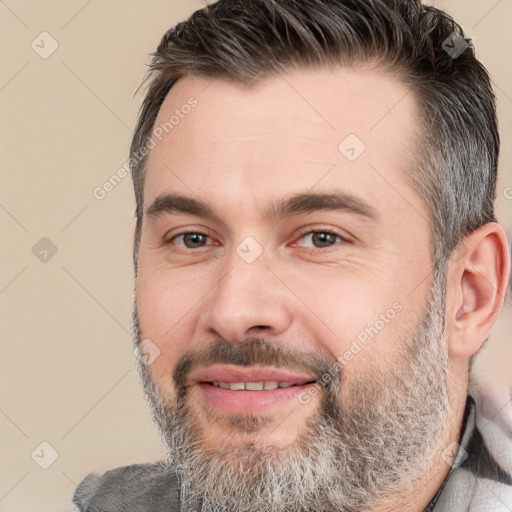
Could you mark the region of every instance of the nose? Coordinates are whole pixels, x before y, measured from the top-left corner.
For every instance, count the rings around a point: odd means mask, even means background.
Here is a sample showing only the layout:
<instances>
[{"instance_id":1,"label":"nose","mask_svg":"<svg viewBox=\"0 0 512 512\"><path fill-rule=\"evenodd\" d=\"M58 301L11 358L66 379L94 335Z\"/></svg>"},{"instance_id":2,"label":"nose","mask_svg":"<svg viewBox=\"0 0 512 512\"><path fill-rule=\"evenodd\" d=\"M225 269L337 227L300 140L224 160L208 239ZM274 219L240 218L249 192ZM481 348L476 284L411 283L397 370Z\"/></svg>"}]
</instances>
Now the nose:
<instances>
[{"instance_id":1,"label":"nose","mask_svg":"<svg viewBox=\"0 0 512 512\"><path fill-rule=\"evenodd\" d=\"M264 252L255 262L247 263L234 250L232 255L222 268L222 273L214 287L208 295L208 301L203 311L201 322L203 333L206 331L208 338L221 336L228 341L237 342L253 336L277 337L288 329L292 322L293 315L292 310L291 293L268 265Z\"/></svg>"}]
</instances>

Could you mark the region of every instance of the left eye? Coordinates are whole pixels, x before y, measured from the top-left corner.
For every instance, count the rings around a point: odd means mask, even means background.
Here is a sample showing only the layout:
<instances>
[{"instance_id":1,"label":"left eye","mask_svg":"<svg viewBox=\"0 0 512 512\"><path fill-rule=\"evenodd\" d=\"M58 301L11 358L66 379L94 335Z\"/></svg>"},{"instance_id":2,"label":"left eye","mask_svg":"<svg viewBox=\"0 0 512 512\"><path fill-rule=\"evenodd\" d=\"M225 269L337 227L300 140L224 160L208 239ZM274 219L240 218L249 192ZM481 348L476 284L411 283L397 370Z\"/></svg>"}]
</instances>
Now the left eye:
<instances>
[{"instance_id":1,"label":"left eye","mask_svg":"<svg viewBox=\"0 0 512 512\"><path fill-rule=\"evenodd\" d=\"M329 247L335 244L337 238L340 242L345 240L339 235L333 232L329 231L311 231L302 235L301 239L309 238L315 248L322 248Z\"/></svg>"}]
</instances>

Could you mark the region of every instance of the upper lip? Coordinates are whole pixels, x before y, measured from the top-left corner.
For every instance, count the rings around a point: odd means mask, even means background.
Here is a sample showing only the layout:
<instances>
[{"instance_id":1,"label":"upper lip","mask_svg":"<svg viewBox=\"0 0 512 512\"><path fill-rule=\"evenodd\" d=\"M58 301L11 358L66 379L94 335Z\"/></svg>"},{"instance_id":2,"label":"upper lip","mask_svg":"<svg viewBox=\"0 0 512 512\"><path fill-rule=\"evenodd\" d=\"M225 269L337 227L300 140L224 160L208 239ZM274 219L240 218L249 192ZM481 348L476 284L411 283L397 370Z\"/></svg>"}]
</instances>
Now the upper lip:
<instances>
[{"instance_id":1,"label":"upper lip","mask_svg":"<svg viewBox=\"0 0 512 512\"><path fill-rule=\"evenodd\" d=\"M192 373L189 380L191 385L203 382L218 382L237 383L270 381L285 382L291 382L295 384L304 384L316 380L316 377L303 372L296 372L283 369L268 367L245 367L230 365L215 365L210 367L201 369Z\"/></svg>"}]
</instances>

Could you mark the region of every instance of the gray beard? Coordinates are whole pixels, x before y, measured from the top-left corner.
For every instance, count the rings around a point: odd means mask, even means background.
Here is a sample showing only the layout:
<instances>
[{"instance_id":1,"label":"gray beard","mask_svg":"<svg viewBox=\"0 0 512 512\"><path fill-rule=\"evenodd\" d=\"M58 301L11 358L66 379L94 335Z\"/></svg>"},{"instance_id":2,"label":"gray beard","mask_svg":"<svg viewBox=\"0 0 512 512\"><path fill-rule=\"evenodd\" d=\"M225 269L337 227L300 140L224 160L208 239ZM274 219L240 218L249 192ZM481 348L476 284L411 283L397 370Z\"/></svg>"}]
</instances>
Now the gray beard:
<instances>
[{"instance_id":1,"label":"gray beard","mask_svg":"<svg viewBox=\"0 0 512 512\"><path fill-rule=\"evenodd\" d=\"M343 380L343 367L321 390L320 404L290 445L285 447L265 446L252 442L236 446L220 442L216 450L207 449L202 441L206 434L197 422L184 383L190 371L198 365L218 363L248 365L253 364L307 368L319 377L331 367L335 361L317 354L300 354L285 351L282 345L255 338L232 344L219 338L205 350L184 354L172 373L177 397L171 400L160 392L158 385L151 380L148 367L139 362L139 371L147 399L168 449L167 467L177 473L182 485L182 511L227 512L359 512L385 502L385 497L399 492L424 475L430 466L447 420L449 407L446 382L448 362L444 314L444 291L438 281L433 287L414 331L397 342L400 352L390 361L381 360L369 365L363 375L356 375L347 382ZM230 417L232 430L253 432L265 424L265 417ZM134 308L134 341L138 345L142 339L137 312ZM369 344L361 352L372 350Z\"/></svg>"}]
</instances>

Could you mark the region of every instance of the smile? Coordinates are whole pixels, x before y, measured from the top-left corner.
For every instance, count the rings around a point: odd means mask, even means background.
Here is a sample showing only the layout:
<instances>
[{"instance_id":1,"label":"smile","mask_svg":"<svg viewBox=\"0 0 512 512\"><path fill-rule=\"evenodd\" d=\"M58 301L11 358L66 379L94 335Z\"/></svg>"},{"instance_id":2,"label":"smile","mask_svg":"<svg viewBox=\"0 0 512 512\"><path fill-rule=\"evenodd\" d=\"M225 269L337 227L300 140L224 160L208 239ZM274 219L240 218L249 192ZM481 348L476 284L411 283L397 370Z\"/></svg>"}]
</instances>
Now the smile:
<instances>
[{"instance_id":1,"label":"smile","mask_svg":"<svg viewBox=\"0 0 512 512\"><path fill-rule=\"evenodd\" d=\"M273 390L279 388L286 388L291 387L297 385L296 383L283 381L284 382L272 381L248 382L232 383L234 382L220 382L216 381L211 384L217 387L225 389L236 390L260 391L265 390Z\"/></svg>"},{"instance_id":2,"label":"smile","mask_svg":"<svg viewBox=\"0 0 512 512\"><path fill-rule=\"evenodd\" d=\"M287 403L299 405L298 395L314 385L318 377L310 373L282 368L255 366L246 367L234 365L217 364L212 366L198 369L191 374L188 383L198 401L217 413L225 415L241 415L262 414L277 411Z\"/></svg>"}]
</instances>

